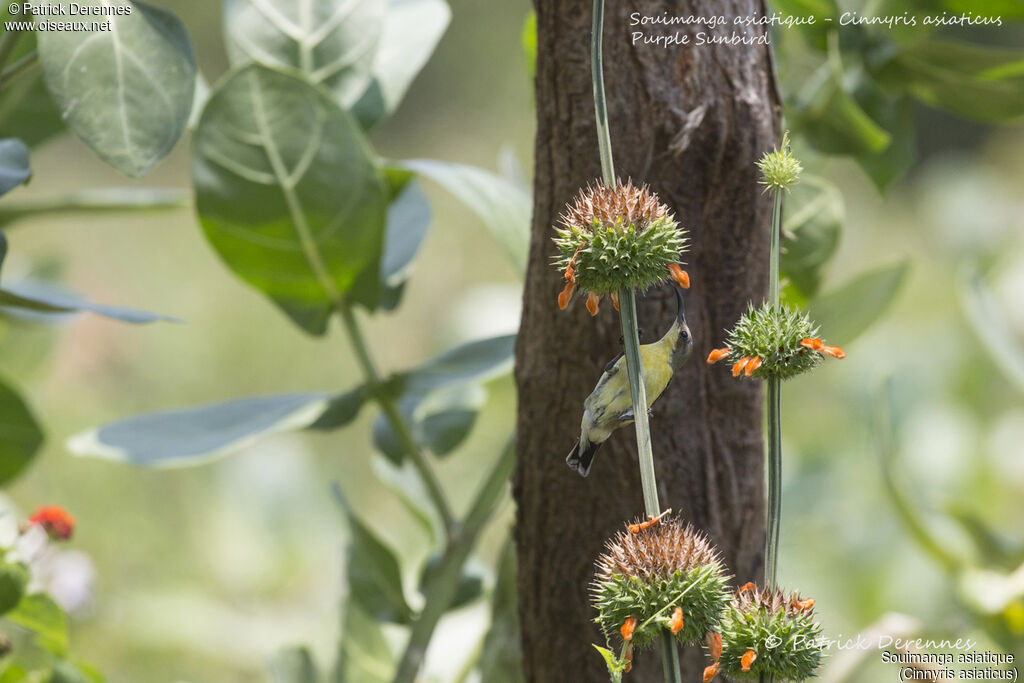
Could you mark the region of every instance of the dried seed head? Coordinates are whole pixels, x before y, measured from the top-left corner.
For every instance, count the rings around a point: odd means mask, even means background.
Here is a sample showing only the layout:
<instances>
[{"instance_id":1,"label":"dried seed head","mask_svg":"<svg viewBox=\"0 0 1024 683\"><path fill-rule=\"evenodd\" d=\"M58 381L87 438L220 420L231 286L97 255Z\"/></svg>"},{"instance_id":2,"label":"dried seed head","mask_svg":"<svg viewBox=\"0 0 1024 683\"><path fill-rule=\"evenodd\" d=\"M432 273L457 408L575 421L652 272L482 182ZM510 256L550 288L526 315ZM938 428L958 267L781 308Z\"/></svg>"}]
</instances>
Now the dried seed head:
<instances>
[{"instance_id":1,"label":"dried seed head","mask_svg":"<svg viewBox=\"0 0 1024 683\"><path fill-rule=\"evenodd\" d=\"M636 187L629 182L611 187L599 183L582 190L561 216L554 240L559 250L554 264L583 290L600 297L625 289L645 290L671 277L679 281L686 274L668 267L677 264L686 244L685 231L680 228L669 210L647 186Z\"/></svg>"},{"instance_id":2,"label":"dried seed head","mask_svg":"<svg viewBox=\"0 0 1024 683\"><path fill-rule=\"evenodd\" d=\"M614 636L629 617L636 617L637 624L630 634L630 640L637 648L644 648L660 635L674 634L682 643L700 643L709 630L716 630L720 616L729 599L726 587L727 578L717 550L705 536L688 525L682 525L677 518L667 517L656 524L633 532L626 527L607 543L606 552L597 560L595 577L592 587L593 601L599 613L597 621L609 637Z\"/></svg>"},{"instance_id":3,"label":"dried seed head","mask_svg":"<svg viewBox=\"0 0 1024 683\"><path fill-rule=\"evenodd\" d=\"M846 356L839 347L829 346L816 337L817 327L807 314L782 304L776 310L769 302L758 308L749 307L747 311L727 334L727 347L712 351L706 362L713 363L726 359L732 364L733 376L764 378L775 377L786 379L806 372L817 366L825 355L841 358Z\"/></svg>"},{"instance_id":4,"label":"dried seed head","mask_svg":"<svg viewBox=\"0 0 1024 683\"><path fill-rule=\"evenodd\" d=\"M803 169L800 163L792 154L788 130L783 135L782 144L771 152L765 154L757 164L762 176L760 183L766 186L766 190L774 188L788 191L791 186L797 182Z\"/></svg>"},{"instance_id":5,"label":"dried seed head","mask_svg":"<svg viewBox=\"0 0 1024 683\"><path fill-rule=\"evenodd\" d=\"M820 643L821 627L813 618L813 600L803 599L795 592L788 595L779 590L771 591L745 587L735 593L721 623L722 644L720 657L721 671L730 678L737 680L758 680L764 675L773 675L777 680L798 681L812 677L820 665L822 653Z\"/></svg>"}]
</instances>

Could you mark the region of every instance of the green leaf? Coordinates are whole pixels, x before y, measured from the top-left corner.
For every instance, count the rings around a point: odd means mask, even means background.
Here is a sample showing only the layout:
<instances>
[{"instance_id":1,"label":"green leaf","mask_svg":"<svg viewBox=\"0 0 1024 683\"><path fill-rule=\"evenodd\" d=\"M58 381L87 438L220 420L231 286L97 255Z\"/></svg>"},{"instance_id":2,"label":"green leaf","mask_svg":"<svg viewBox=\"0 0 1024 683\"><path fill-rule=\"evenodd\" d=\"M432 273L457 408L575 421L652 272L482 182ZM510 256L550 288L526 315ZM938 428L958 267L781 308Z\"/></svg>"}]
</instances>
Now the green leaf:
<instances>
[{"instance_id":1,"label":"green leaf","mask_svg":"<svg viewBox=\"0 0 1024 683\"><path fill-rule=\"evenodd\" d=\"M295 69L302 72L309 82L323 86L334 93L340 105L346 108L355 102L371 81L372 68L384 22L386 3L380 0L368 2L340 3L335 0L226 0L224 7L225 41L231 63L236 66L252 62L279 69Z\"/></svg>"},{"instance_id":2,"label":"green leaf","mask_svg":"<svg viewBox=\"0 0 1024 683\"><path fill-rule=\"evenodd\" d=\"M335 683L391 683L395 670L395 661L378 623L364 612L356 601L350 598L345 606L339 650L339 655L334 677Z\"/></svg>"},{"instance_id":3,"label":"green leaf","mask_svg":"<svg viewBox=\"0 0 1024 683\"><path fill-rule=\"evenodd\" d=\"M536 75L537 47L537 20L536 11L531 9L528 13L523 23L521 34L521 44L528 72L532 80Z\"/></svg>"},{"instance_id":4,"label":"green leaf","mask_svg":"<svg viewBox=\"0 0 1024 683\"><path fill-rule=\"evenodd\" d=\"M131 0L131 13L103 17L110 27L110 31L44 31L38 33L38 48L48 87L69 128L111 166L132 177L140 177L168 154L182 134L188 120L195 88L196 65L187 33L182 23L169 11ZM69 11L71 0L55 0L49 4Z\"/></svg>"},{"instance_id":5,"label":"green leaf","mask_svg":"<svg viewBox=\"0 0 1024 683\"><path fill-rule=\"evenodd\" d=\"M505 252L517 273L525 273L527 253L529 243L532 202L530 196L521 189L503 178L478 168L470 166L433 160L410 160L399 162L401 166L432 179L462 202L482 219L484 224Z\"/></svg>"},{"instance_id":6,"label":"green leaf","mask_svg":"<svg viewBox=\"0 0 1024 683\"><path fill-rule=\"evenodd\" d=\"M16 608L5 615L6 619L32 632L39 646L56 655L63 656L68 650L68 630L66 617L57 604L45 594L35 593L24 597Z\"/></svg>"},{"instance_id":7,"label":"green leaf","mask_svg":"<svg viewBox=\"0 0 1024 683\"><path fill-rule=\"evenodd\" d=\"M804 37L811 46L820 51L825 51L827 47L827 33L836 24L835 20L839 17L838 9L834 0L775 0L772 4L772 9L778 10L784 15L802 17L815 16L815 24L802 24L796 28ZM787 31L791 29L781 28L780 31ZM830 18L834 21L826 21Z\"/></svg>"},{"instance_id":8,"label":"green leaf","mask_svg":"<svg viewBox=\"0 0 1024 683\"><path fill-rule=\"evenodd\" d=\"M345 393L331 397L326 408L320 417L307 428L316 430L333 430L345 426L355 419L368 398L365 387L360 386Z\"/></svg>"},{"instance_id":9,"label":"green leaf","mask_svg":"<svg viewBox=\"0 0 1024 683\"><path fill-rule=\"evenodd\" d=\"M854 158L879 190L884 192L895 182L904 176L912 167L916 157L916 127L913 102L907 97L894 98L883 93L872 83L865 82L858 90L857 99L871 117L883 127L890 136L892 142L883 150L875 154L863 154Z\"/></svg>"},{"instance_id":10,"label":"green leaf","mask_svg":"<svg viewBox=\"0 0 1024 683\"><path fill-rule=\"evenodd\" d=\"M334 397L322 392L302 393L244 398L222 403L132 417L80 433L68 439L67 448L78 456L91 456L143 466L171 467L192 465L239 451L265 436L303 429L317 424L336 405L332 401L344 401L346 396ZM336 426L340 422L336 413L332 418Z\"/></svg>"},{"instance_id":11,"label":"green leaf","mask_svg":"<svg viewBox=\"0 0 1024 683\"><path fill-rule=\"evenodd\" d=\"M188 205L189 195L182 190L172 188L141 187L137 188L98 188L20 201L6 200L0 207L0 225L7 225L19 220L70 214L76 215L150 211L183 208Z\"/></svg>"},{"instance_id":12,"label":"green leaf","mask_svg":"<svg viewBox=\"0 0 1024 683\"><path fill-rule=\"evenodd\" d=\"M88 674L77 666L69 662L62 661L55 664L48 683L92 683L98 679Z\"/></svg>"},{"instance_id":13,"label":"green leaf","mask_svg":"<svg viewBox=\"0 0 1024 683\"><path fill-rule=\"evenodd\" d=\"M784 233L780 266L782 273L804 298L811 298L818 292L822 277L822 269L835 253L839 243L844 211L842 196L836 187L820 177L808 176L794 187L792 193L785 201L788 210L783 225Z\"/></svg>"},{"instance_id":14,"label":"green leaf","mask_svg":"<svg viewBox=\"0 0 1024 683\"><path fill-rule=\"evenodd\" d=\"M833 344L848 344L880 318L892 302L905 281L909 270L909 262L905 260L898 263L881 267L862 273L841 286L815 299L811 304L811 316L819 326L822 338Z\"/></svg>"},{"instance_id":15,"label":"green leaf","mask_svg":"<svg viewBox=\"0 0 1024 683\"><path fill-rule=\"evenodd\" d=\"M481 680L493 683L521 683L526 680L522 665L516 579L516 562L514 538L509 534L499 558L496 580L491 600L491 620L490 627L485 637L479 663Z\"/></svg>"},{"instance_id":16,"label":"green leaf","mask_svg":"<svg viewBox=\"0 0 1024 683\"><path fill-rule=\"evenodd\" d=\"M512 370L515 335L508 335L469 343L448 351L415 369L399 375L394 380L401 388L399 410L412 423L414 435L418 442L442 455L453 451L468 435L476 419L476 415L485 402L486 394L480 385ZM384 416L380 414L373 425L373 440L378 449L398 465L405 456L405 452L399 439Z\"/></svg>"},{"instance_id":17,"label":"green leaf","mask_svg":"<svg viewBox=\"0 0 1024 683\"><path fill-rule=\"evenodd\" d=\"M0 130L6 135L19 138L32 149L64 130L64 125L44 81L43 72L37 65L30 67L0 89ZM8 60L11 64L36 50L36 31L21 31L16 45ZM12 17L8 11L9 3L0 5L0 21L24 20L23 16Z\"/></svg>"},{"instance_id":18,"label":"green leaf","mask_svg":"<svg viewBox=\"0 0 1024 683\"><path fill-rule=\"evenodd\" d=\"M30 578L28 567L20 562L9 562L0 560L0 615L5 614L18 605L23 597Z\"/></svg>"},{"instance_id":19,"label":"green leaf","mask_svg":"<svg viewBox=\"0 0 1024 683\"><path fill-rule=\"evenodd\" d=\"M603 658L606 664L610 676L613 683L620 683L625 666L624 662L620 661L610 649L593 644L593 646Z\"/></svg>"},{"instance_id":20,"label":"green leaf","mask_svg":"<svg viewBox=\"0 0 1024 683\"><path fill-rule=\"evenodd\" d=\"M947 110L968 118L993 122L1011 121L1024 116L1024 51L978 46L944 40L926 40L917 43L898 47L874 70L874 75L881 84L892 90L911 95L928 105Z\"/></svg>"},{"instance_id":21,"label":"green leaf","mask_svg":"<svg viewBox=\"0 0 1024 683\"><path fill-rule=\"evenodd\" d=\"M370 128L396 110L412 81L429 59L450 21L451 12L445 0L390 0L378 48L371 67L371 80L353 107L353 112L365 128Z\"/></svg>"},{"instance_id":22,"label":"green leaf","mask_svg":"<svg viewBox=\"0 0 1024 683\"><path fill-rule=\"evenodd\" d=\"M249 66L230 75L214 89L197 129L193 163L197 210L206 236L222 258L237 275L272 299L307 333L323 335L331 311L354 286L362 270L373 272L371 291L363 291L356 300L375 306L387 202L383 176L358 126L330 97L297 77L258 66Z\"/></svg>"},{"instance_id":23,"label":"green leaf","mask_svg":"<svg viewBox=\"0 0 1024 683\"><path fill-rule=\"evenodd\" d=\"M999 305L980 273L975 268L965 271L959 288L961 305L977 338L988 353L990 358L1019 390L1024 391L1024 346L1008 326L1006 315L999 310Z\"/></svg>"},{"instance_id":24,"label":"green leaf","mask_svg":"<svg viewBox=\"0 0 1024 683\"><path fill-rule=\"evenodd\" d=\"M373 456L371 464L376 475L396 496L406 509L421 526L432 543L436 543L442 536L444 531L443 522L436 510L426 487L414 466L408 461L397 467L386 457Z\"/></svg>"},{"instance_id":25,"label":"green leaf","mask_svg":"<svg viewBox=\"0 0 1024 683\"><path fill-rule=\"evenodd\" d=\"M0 139L0 196L28 181L31 176L28 148L21 140L14 138Z\"/></svg>"},{"instance_id":26,"label":"green leaf","mask_svg":"<svg viewBox=\"0 0 1024 683\"><path fill-rule=\"evenodd\" d=\"M483 592L485 577L479 566L474 567L471 562L466 564L463 568L453 599L448 607L448 611L453 611L465 606L479 599ZM419 587L420 592L426 593L430 583L436 576L441 565L442 553L438 552L432 554L425 564L420 574Z\"/></svg>"},{"instance_id":27,"label":"green leaf","mask_svg":"<svg viewBox=\"0 0 1024 683\"><path fill-rule=\"evenodd\" d=\"M334 493L347 518L351 535L346 558L346 577L349 589L348 599L357 603L362 610L375 619L406 624L410 622L413 612L406 601L402 584L401 571L396 555L363 523L347 501L336 481L333 486Z\"/></svg>"},{"instance_id":28,"label":"green leaf","mask_svg":"<svg viewBox=\"0 0 1024 683\"><path fill-rule=\"evenodd\" d=\"M0 229L0 270L2 270L3 263L5 259L6 255L8 251L8 244L6 236L4 232Z\"/></svg>"},{"instance_id":29,"label":"green leaf","mask_svg":"<svg viewBox=\"0 0 1024 683\"><path fill-rule=\"evenodd\" d=\"M319 679L315 663L308 649L303 647L295 647L281 650L275 655L270 665L272 680L276 683L318 683Z\"/></svg>"},{"instance_id":30,"label":"green leaf","mask_svg":"<svg viewBox=\"0 0 1024 683\"><path fill-rule=\"evenodd\" d=\"M380 305L387 310L394 310L399 302L406 280L411 276L413 265L428 231L431 219L430 207L418 183L410 180L413 174L399 170L405 177L388 207L387 222L380 276L381 300Z\"/></svg>"},{"instance_id":31,"label":"green leaf","mask_svg":"<svg viewBox=\"0 0 1024 683\"><path fill-rule=\"evenodd\" d=\"M5 485L21 473L33 459L43 442L44 436L30 409L12 387L0 380L0 485Z\"/></svg>"},{"instance_id":32,"label":"green leaf","mask_svg":"<svg viewBox=\"0 0 1024 683\"><path fill-rule=\"evenodd\" d=\"M863 110L856 100L844 87L839 76L827 62L815 74L801 93L800 101L786 113L793 120L796 128L815 148L829 154L851 155L878 154L888 147L891 141L890 135Z\"/></svg>"},{"instance_id":33,"label":"green leaf","mask_svg":"<svg viewBox=\"0 0 1024 683\"><path fill-rule=\"evenodd\" d=\"M171 322L183 322L177 318L135 309L93 303L83 299L51 283L25 281L7 285L0 288L0 311L12 314L26 313L33 314L52 314L63 315L87 312L130 324L147 324L160 321Z\"/></svg>"}]
</instances>

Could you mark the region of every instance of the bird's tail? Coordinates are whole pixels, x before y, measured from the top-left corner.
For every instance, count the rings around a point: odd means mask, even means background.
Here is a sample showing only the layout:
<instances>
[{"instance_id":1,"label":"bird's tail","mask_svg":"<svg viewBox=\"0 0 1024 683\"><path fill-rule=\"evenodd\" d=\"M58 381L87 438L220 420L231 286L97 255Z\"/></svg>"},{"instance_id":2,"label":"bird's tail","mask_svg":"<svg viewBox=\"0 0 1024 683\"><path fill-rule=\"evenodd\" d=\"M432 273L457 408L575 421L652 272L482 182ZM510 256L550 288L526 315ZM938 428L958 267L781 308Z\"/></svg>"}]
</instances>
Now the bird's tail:
<instances>
[{"instance_id":1,"label":"bird's tail","mask_svg":"<svg viewBox=\"0 0 1024 683\"><path fill-rule=\"evenodd\" d=\"M588 476L595 454L602 444L578 441L577 442L566 458L567 465L584 477Z\"/></svg>"}]
</instances>

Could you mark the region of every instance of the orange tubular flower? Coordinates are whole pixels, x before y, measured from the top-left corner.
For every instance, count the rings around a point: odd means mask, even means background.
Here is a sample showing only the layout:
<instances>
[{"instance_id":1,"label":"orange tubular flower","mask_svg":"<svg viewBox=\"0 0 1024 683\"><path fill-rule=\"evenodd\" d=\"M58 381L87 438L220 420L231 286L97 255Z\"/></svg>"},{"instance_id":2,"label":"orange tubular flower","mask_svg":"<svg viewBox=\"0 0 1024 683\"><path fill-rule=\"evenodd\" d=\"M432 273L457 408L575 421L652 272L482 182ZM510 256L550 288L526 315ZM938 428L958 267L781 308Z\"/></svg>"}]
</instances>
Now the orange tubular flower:
<instances>
[{"instance_id":1,"label":"orange tubular flower","mask_svg":"<svg viewBox=\"0 0 1024 683\"><path fill-rule=\"evenodd\" d=\"M628 528L630 532L635 534L657 524L662 518L671 513L671 507L656 517L649 517L646 521L638 523L629 524Z\"/></svg>"},{"instance_id":2,"label":"orange tubular flower","mask_svg":"<svg viewBox=\"0 0 1024 683\"><path fill-rule=\"evenodd\" d=\"M684 621L682 608L680 606L676 606L671 617L670 628L673 635L677 634L684 628Z\"/></svg>"},{"instance_id":3,"label":"orange tubular flower","mask_svg":"<svg viewBox=\"0 0 1024 683\"><path fill-rule=\"evenodd\" d=\"M62 507L54 505L41 507L27 519L29 525L38 524L45 530L50 537L56 540L67 540L72 536L75 524L74 518Z\"/></svg>"},{"instance_id":4,"label":"orange tubular flower","mask_svg":"<svg viewBox=\"0 0 1024 683\"><path fill-rule=\"evenodd\" d=\"M846 357L846 355L842 348L837 346L823 345L820 351L823 353L838 359L842 359Z\"/></svg>"},{"instance_id":5,"label":"orange tubular flower","mask_svg":"<svg viewBox=\"0 0 1024 683\"><path fill-rule=\"evenodd\" d=\"M762 364L762 359L759 357L753 357L747 365L746 364L744 375L749 378L755 370Z\"/></svg>"},{"instance_id":6,"label":"orange tubular flower","mask_svg":"<svg viewBox=\"0 0 1024 683\"><path fill-rule=\"evenodd\" d=\"M756 592L757 588L754 582L747 582L742 586L738 589L738 593L742 593L750 591Z\"/></svg>"},{"instance_id":7,"label":"orange tubular flower","mask_svg":"<svg viewBox=\"0 0 1024 683\"><path fill-rule=\"evenodd\" d=\"M727 347L723 348L712 350L707 359L707 364L713 364L727 357L731 353L731 349Z\"/></svg>"},{"instance_id":8,"label":"orange tubular flower","mask_svg":"<svg viewBox=\"0 0 1024 683\"><path fill-rule=\"evenodd\" d=\"M709 631L706 636L706 642L709 649L709 653L712 659L717 662L720 659L722 650L722 638L720 634L713 631Z\"/></svg>"},{"instance_id":9,"label":"orange tubular flower","mask_svg":"<svg viewBox=\"0 0 1024 683\"><path fill-rule=\"evenodd\" d=\"M632 667L633 651L632 643L627 647L625 655L626 664L623 670L624 674L630 672Z\"/></svg>"},{"instance_id":10,"label":"orange tubular flower","mask_svg":"<svg viewBox=\"0 0 1024 683\"><path fill-rule=\"evenodd\" d=\"M816 600L811 598L800 600L794 600L793 605L796 609L803 610L809 610L816 604Z\"/></svg>"},{"instance_id":11,"label":"orange tubular flower","mask_svg":"<svg viewBox=\"0 0 1024 683\"><path fill-rule=\"evenodd\" d=\"M808 349L816 351L821 351L824 345L821 339L817 338L805 338L800 341L800 345Z\"/></svg>"},{"instance_id":12,"label":"orange tubular flower","mask_svg":"<svg viewBox=\"0 0 1024 683\"><path fill-rule=\"evenodd\" d=\"M596 316L599 311L599 297L593 293L589 293L586 304L587 310L590 312L591 316Z\"/></svg>"},{"instance_id":13,"label":"orange tubular flower","mask_svg":"<svg viewBox=\"0 0 1024 683\"><path fill-rule=\"evenodd\" d=\"M674 263L667 266L673 278L681 288L686 289L690 288L690 282L688 274L677 264Z\"/></svg>"},{"instance_id":14,"label":"orange tubular flower","mask_svg":"<svg viewBox=\"0 0 1024 683\"><path fill-rule=\"evenodd\" d=\"M632 639L637 623L637 617L629 617L624 622L620 630L623 639L628 642Z\"/></svg>"},{"instance_id":15,"label":"orange tubular flower","mask_svg":"<svg viewBox=\"0 0 1024 683\"><path fill-rule=\"evenodd\" d=\"M734 364L732 370L732 374L734 377L739 376L744 369L747 363L751 361L751 357L742 358Z\"/></svg>"},{"instance_id":16,"label":"orange tubular flower","mask_svg":"<svg viewBox=\"0 0 1024 683\"><path fill-rule=\"evenodd\" d=\"M570 301L575 288L575 283L571 280L566 283L564 288L558 297L558 305L561 310L565 310L567 307Z\"/></svg>"},{"instance_id":17,"label":"orange tubular flower","mask_svg":"<svg viewBox=\"0 0 1024 683\"><path fill-rule=\"evenodd\" d=\"M617 293L613 292L610 296L612 303L613 307L616 311L620 311L619 304L619 299Z\"/></svg>"},{"instance_id":18,"label":"orange tubular flower","mask_svg":"<svg viewBox=\"0 0 1024 683\"><path fill-rule=\"evenodd\" d=\"M717 675L719 670L719 663L715 661L715 663L705 668L703 675L703 683L708 683L714 679Z\"/></svg>"},{"instance_id":19,"label":"orange tubular flower","mask_svg":"<svg viewBox=\"0 0 1024 683\"><path fill-rule=\"evenodd\" d=\"M745 672L749 671L754 661L756 660L757 656L756 652L753 650L747 650L741 659L741 670Z\"/></svg>"}]
</instances>

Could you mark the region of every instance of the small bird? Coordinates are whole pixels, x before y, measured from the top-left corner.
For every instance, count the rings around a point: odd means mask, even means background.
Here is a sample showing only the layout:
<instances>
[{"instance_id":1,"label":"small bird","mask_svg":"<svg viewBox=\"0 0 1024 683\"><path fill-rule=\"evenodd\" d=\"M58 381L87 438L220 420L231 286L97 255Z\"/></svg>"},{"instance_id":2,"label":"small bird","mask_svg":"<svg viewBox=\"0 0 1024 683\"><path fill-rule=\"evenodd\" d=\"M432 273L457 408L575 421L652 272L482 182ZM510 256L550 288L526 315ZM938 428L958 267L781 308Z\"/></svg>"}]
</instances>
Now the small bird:
<instances>
[{"instance_id":1,"label":"small bird","mask_svg":"<svg viewBox=\"0 0 1024 683\"><path fill-rule=\"evenodd\" d=\"M580 438L566 458L566 463L584 477L589 473L596 451L611 435L613 431L634 421L630 388L627 377L625 358L621 352L607 364L595 388L585 401ZM677 319L661 339L653 343L640 346L648 411L668 386L676 370L682 366L691 354L693 343L685 318L683 295L680 288L673 286L677 299Z\"/></svg>"}]
</instances>

